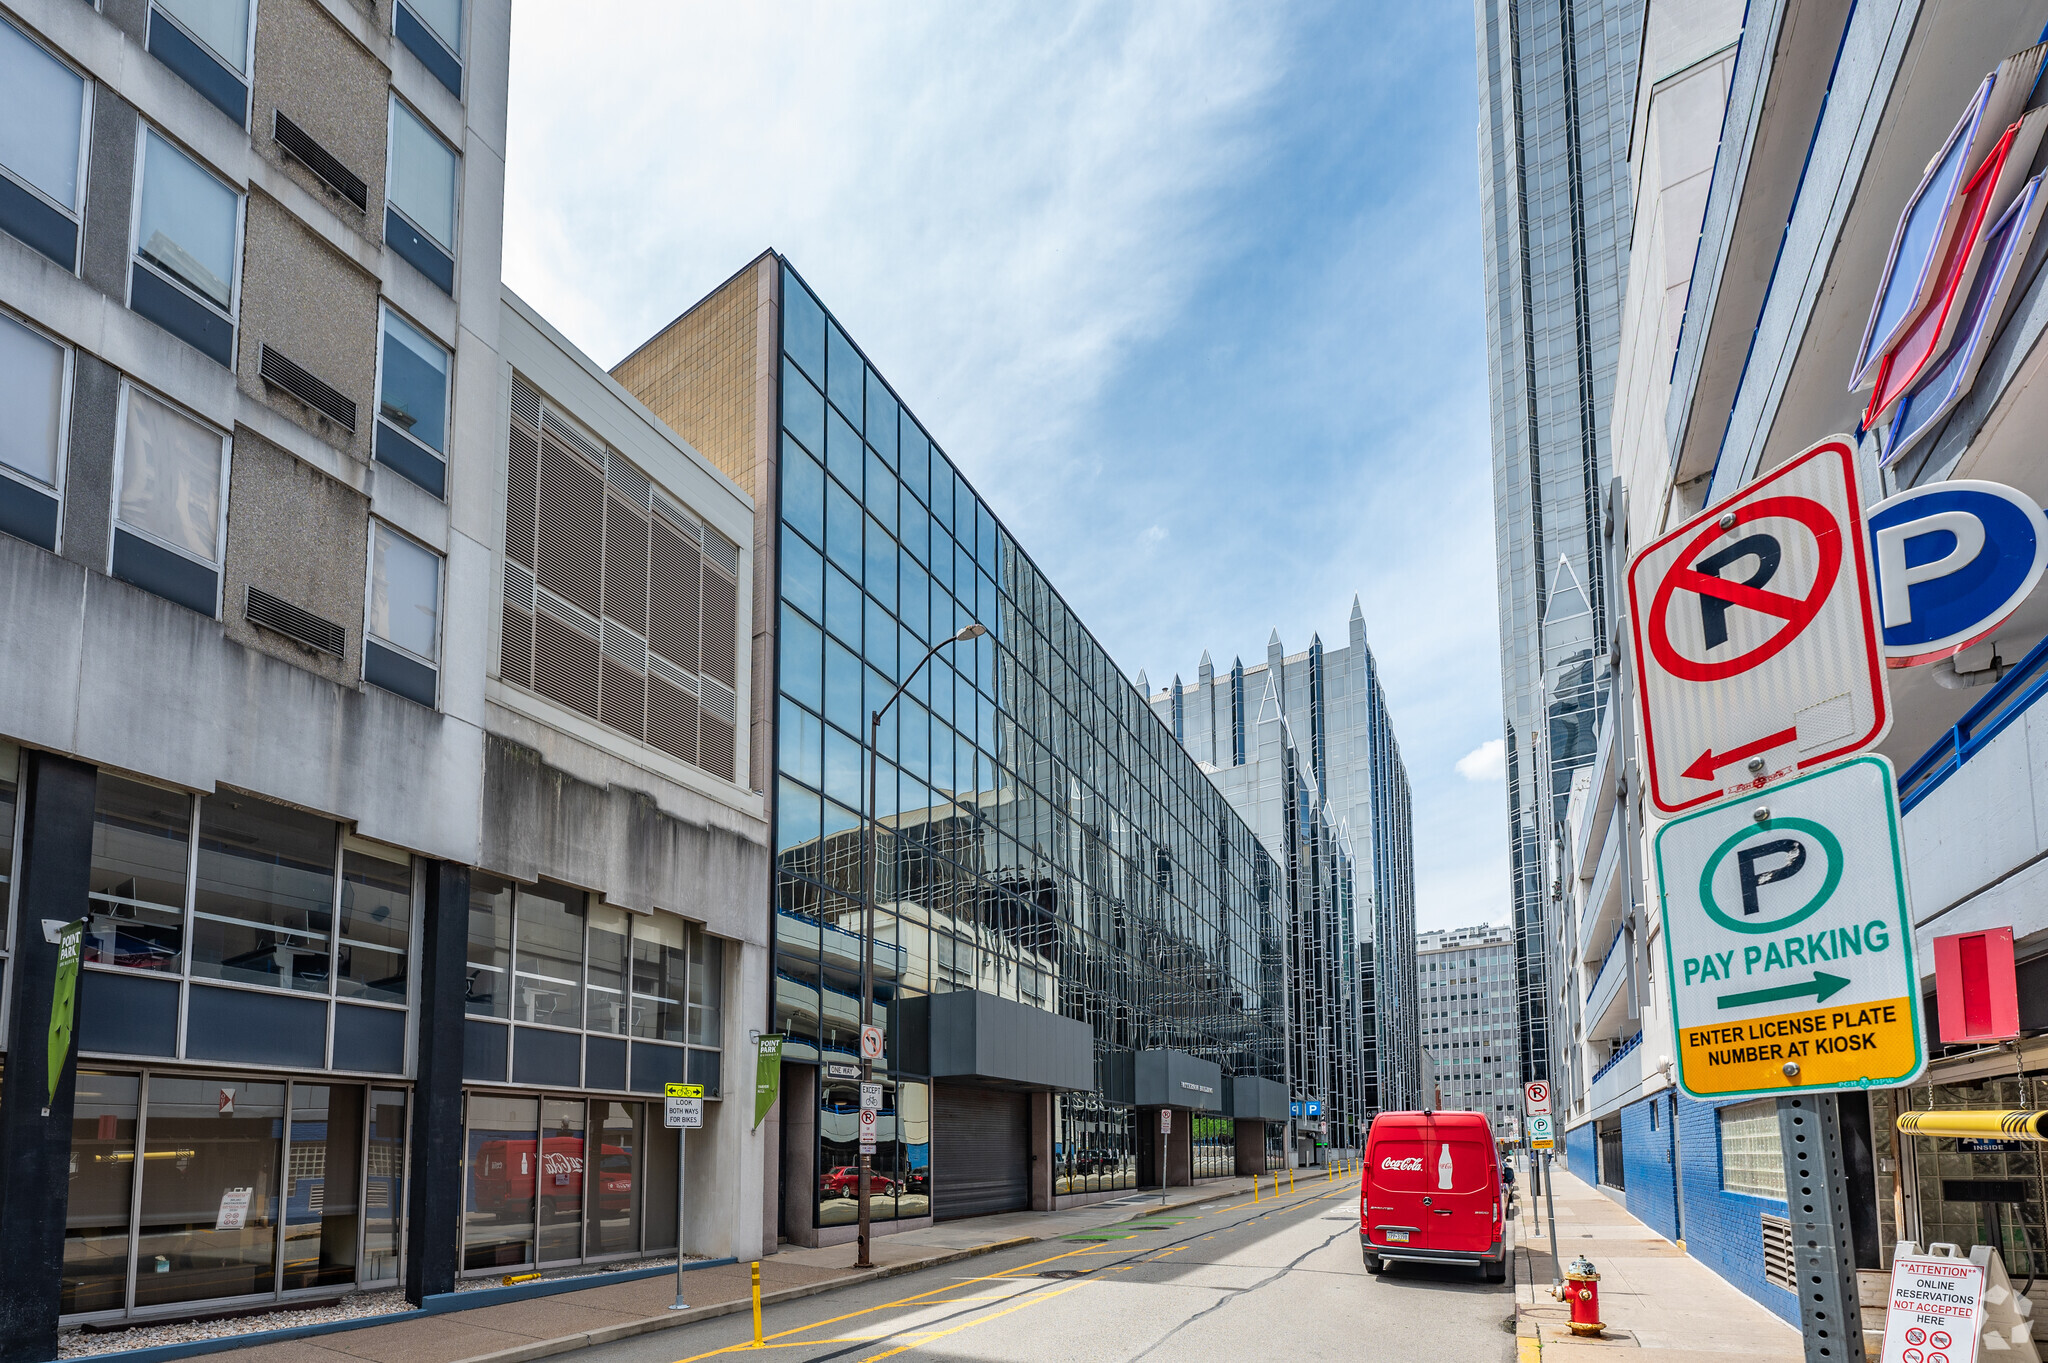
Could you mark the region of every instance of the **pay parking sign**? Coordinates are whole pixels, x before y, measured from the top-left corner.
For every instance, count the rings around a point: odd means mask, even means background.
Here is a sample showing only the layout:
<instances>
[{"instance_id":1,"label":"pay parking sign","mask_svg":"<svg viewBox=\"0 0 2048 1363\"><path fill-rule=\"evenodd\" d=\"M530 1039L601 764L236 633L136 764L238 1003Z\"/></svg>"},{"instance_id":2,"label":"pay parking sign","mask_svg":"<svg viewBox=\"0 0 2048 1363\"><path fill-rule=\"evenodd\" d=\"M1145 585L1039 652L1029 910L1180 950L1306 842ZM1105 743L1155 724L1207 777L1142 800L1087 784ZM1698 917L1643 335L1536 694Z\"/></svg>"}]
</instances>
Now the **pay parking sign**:
<instances>
[{"instance_id":1,"label":"pay parking sign","mask_svg":"<svg viewBox=\"0 0 2048 1363\"><path fill-rule=\"evenodd\" d=\"M1917 973L1898 832L1896 791L1890 763L1867 755L1671 821L1659 830L1654 843L1681 1087L1701 1099L1905 1084L1924 1067Z\"/></svg>"}]
</instances>

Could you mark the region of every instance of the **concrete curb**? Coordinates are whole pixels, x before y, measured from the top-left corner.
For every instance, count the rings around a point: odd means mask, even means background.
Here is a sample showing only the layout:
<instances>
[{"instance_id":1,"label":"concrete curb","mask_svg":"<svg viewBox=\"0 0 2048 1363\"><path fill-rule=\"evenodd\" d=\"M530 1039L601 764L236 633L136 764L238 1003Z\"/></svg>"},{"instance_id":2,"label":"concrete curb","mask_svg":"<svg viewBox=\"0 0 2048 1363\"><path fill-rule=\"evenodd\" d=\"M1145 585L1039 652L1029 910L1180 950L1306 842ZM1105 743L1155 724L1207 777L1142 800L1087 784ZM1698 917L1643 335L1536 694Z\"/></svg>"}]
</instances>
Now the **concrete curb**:
<instances>
[{"instance_id":1,"label":"concrete curb","mask_svg":"<svg viewBox=\"0 0 2048 1363\"><path fill-rule=\"evenodd\" d=\"M409 1321L431 1315L448 1316L509 1300L554 1295L675 1272L672 1267L552 1280L513 1288L433 1296L426 1308L380 1316L279 1329L202 1341L91 1355L90 1363L158 1363ZM641 1319L453 1361L457 1363L523 1363L610 1342L751 1310L751 1296ZM805 1285L762 1293L764 1307L949 1264L1010 1248L1062 1238L1074 1230L1057 1229L924 1256L862 1272L848 1273ZM1155 1211L1127 1208L1131 1220L1250 1195L1250 1189L1238 1189L1166 1204ZM731 1265L736 1259L693 1261L688 1268Z\"/></svg>"}]
</instances>

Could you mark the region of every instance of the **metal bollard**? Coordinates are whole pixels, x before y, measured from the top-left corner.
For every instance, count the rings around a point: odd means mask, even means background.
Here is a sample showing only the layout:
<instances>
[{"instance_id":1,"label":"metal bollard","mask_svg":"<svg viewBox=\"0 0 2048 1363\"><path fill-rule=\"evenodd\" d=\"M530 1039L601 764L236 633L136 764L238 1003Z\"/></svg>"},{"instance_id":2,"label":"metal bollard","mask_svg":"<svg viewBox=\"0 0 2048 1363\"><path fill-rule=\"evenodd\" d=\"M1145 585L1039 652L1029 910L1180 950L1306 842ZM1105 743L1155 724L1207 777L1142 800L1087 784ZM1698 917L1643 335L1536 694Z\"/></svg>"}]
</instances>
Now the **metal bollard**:
<instances>
[{"instance_id":1,"label":"metal bollard","mask_svg":"<svg viewBox=\"0 0 2048 1363\"><path fill-rule=\"evenodd\" d=\"M760 1263L757 1259L751 1266L751 1294L753 1333L753 1347L758 1348L763 1346L761 1302Z\"/></svg>"}]
</instances>

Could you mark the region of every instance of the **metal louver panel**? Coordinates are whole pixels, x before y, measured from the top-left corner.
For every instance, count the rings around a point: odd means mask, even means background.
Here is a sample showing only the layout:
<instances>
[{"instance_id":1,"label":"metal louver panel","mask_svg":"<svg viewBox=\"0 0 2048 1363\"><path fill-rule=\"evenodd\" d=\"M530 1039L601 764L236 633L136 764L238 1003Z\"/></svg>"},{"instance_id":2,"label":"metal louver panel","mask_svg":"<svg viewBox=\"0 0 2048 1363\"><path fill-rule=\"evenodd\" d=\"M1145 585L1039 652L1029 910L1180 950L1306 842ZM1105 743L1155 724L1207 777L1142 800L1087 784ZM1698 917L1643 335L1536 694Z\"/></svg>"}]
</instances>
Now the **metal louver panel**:
<instances>
[{"instance_id":1,"label":"metal louver panel","mask_svg":"<svg viewBox=\"0 0 2048 1363\"><path fill-rule=\"evenodd\" d=\"M707 772L728 781L735 780L735 734L733 726L700 713L699 754L697 765Z\"/></svg>"},{"instance_id":2,"label":"metal louver panel","mask_svg":"<svg viewBox=\"0 0 2048 1363\"><path fill-rule=\"evenodd\" d=\"M551 406L543 410L543 429L546 434L560 440L586 458L600 471L605 465L606 453L603 446L556 412Z\"/></svg>"},{"instance_id":3,"label":"metal louver panel","mask_svg":"<svg viewBox=\"0 0 2048 1363\"><path fill-rule=\"evenodd\" d=\"M605 499L605 555L603 569L604 614L627 625L638 635L646 632L649 522L647 516L627 504L623 498L613 494Z\"/></svg>"},{"instance_id":4,"label":"metal louver panel","mask_svg":"<svg viewBox=\"0 0 2048 1363\"><path fill-rule=\"evenodd\" d=\"M507 557L531 568L535 562L535 506L538 448L538 437L515 421L510 428L508 455L505 546Z\"/></svg>"},{"instance_id":5,"label":"metal louver panel","mask_svg":"<svg viewBox=\"0 0 2048 1363\"><path fill-rule=\"evenodd\" d=\"M652 495L653 511L661 518L673 526L687 538L693 541L701 540L702 528L696 520L658 492Z\"/></svg>"},{"instance_id":6,"label":"metal louver panel","mask_svg":"<svg viewBox=\"0 0 2048 1363\"><path fill-rule=\"evenodd\" d=\"M629 735L637 740L644 740L645 727L644 708L646 679L644 673L621 665L607 651L601 658L601 721L606 725Z\"/></svg>"},{"instance_id":7,"label":"metal louver panel","mask_svg":"<svg viewBox=\"0 0 2048 1363\"><path fill-rule=\"evenodd\" d=\"M600 611L601 479L596 470L574 456L552 438L542 440L536 494L538 531L537 576L540 584L593 615Z\"/></svg>"},{"instance_id":8,"label":"metal louver panel","mask_svg":"<svg viewBox=\"0 0 2048 1363\"><path fill-rule=\"evenodd\" d=\"M533 685L532 665L534 634L534 618L531 610L522 610L508 600L504 608L501 644L500 675L502 680L530 690Z\"/></svg>"},{"instance_id":9,"label":"metal louver panel","mask_svg":"<svg viewBox=\"0 0 2048 1363\"><path fill-rule=\"evenodd\" d=\"M629 461L615 452L608 452L605 461L606 480L637 509L645 510L649 503L651 483L648 477Z\"/></svg>"},{"instance_id":10,"label":"metal louver panel","mask_svg":"<svg viewBox=\"0 0 2048 1363\"><path fill-rule=\"evenodd\" d=\"M695 696L674 686L659 675L650 675L647 684L647 742L673 756L694 765L698 760L698 704Z\"/></svg>"},{"instance_id":11,"label":"metal louver panel","mask_svg":"<svg viewBox=\"0 0 2048 1363\"><path fill-rule=\"evenodd\" d=\"M700 673L732 687L736 685L735 658L737 643L737 589L734 582L714 572L705 572L702 585L702 647Z\"/></svg>"},{"instance_id":12,"label":"metal louver panel","mask_svg":"<svg viewBox=\"0 0 2048 1363\"><path fill-rule=\"evenodd\" d=\"M505 603L531 613L534 602L535 587L533 574L519 564L509 561L505 564L504 587Z\"/></svg>"},{"instance_id":13,"label":"metal louver panel","mask_svg":"<svg viewBox=\"0 0 2048 1363\"><path fill-rule=\"evenodd\" d=\"M686 541L665 523L654 524L651 540L649 647L683 669L692 673L699 671L699 624L700 554L695 544Z\"/></svg>"},{"instance_id":14,"label":"metal louver panel","mask_svg":"<svg viewBox=\"0 0 2048 1363\"><path fill-rule=\"evenodd\" d=\"M245 595L245 616L250 622L284 635L309 648L340 658L344 654L346 630L339 624L304 610L254 586L248 586Z\"/></svg>"},{"instance_id":15,"label":"metal louver panel","mask_svg":"<svg viewBox=\"0 0 2048 1363\"><path fill-rule=\"evenodd\" d=\"M656 675L664 679L677 688L695 696L700 688L698 678L669 662L658 654L650 652L648 656L649 669Z\"/></svg>"},{"instance_id":16,"label":"metal louver panel","mask_svg":"<svg viewBox=\"0 0 2048 1363\"><path fill-rule=\"evenodd\" d=\"M594 719L599 718L599 641L559 621L546 612L535 617L534 688L540 694L568 706Z\"/></svg>"},{"instance_id":17,"label":"metal louver panel","mask_svg":"<svg viewBox=\"0 0 2048 1363\"><path fill-rule=\"evenodd\" d=\"M315 376L265 342L260 348L259 375L266 384L279 388L298 401L315 409L352 434L356 430L357 404L338 390Z\"/></svg>"},{"instance_id":18,"label":"metal louver panel","mask_svg":"<svg viewBox=\"0 0 2048 1363\"><path fill-rule=\"evenodd\" d=\"M364 181L279 109L274 109L273 137L276 142L315 175L361 211L367 211L367 187Z\"/></svg>"},{"instance_id":19,"label":"metal louver panel","mask_svg":"<svg viewBox=\"0 0 2048 1363\"><path fill-rule=\"evenodd\" d=\"M716 719L729 726L736 723L736 695L733 690L709 678L703 678L700 690L701 714L708 719Z\"/></svg>"},{"instance_id":20,"label":"metal louver panel","mask_svg":"<svg viewBox=\"0 0 2048 1363\"><path fill-rule=\"evenodd\" d=\"M538 393L516 375L512 380L510 404L512 415L538 432L541 422Z\"/></svg>"},{"instance_id":21,"label":"metal louver panel","mask_svg":"<svg viewBox=\"0 0 2048 1363\"><path fill-rule=\"evenodd\" d=\"M540 611L589 635L594 642L600 638L601 627L598 618L585 612L543 588L536 595L536 604Z\"/></svg>"},{"instance_id":22,"label":"metal louver panel","mask_svg":"<svg viewBox=\"0 0 2048 1363\"><path fill-rule=\"evenodd\" d=\"M604 621L602 629L602 650L606 657L637 672L646 672L647 651L645 641L642 637L609 621Z\"/></svg>"},{"instance_id":23,"label":"metal louver panel","mask_svg":"<svg viewBox=\"0 0 2048 1363\"><path fill-rule=\"evenodd\" d=\"M730 576L737 578L738 570L738 548L719 534L706 530L703 539L703 550L706 560L719 566Z\"/></svg>"},{"instance_id":24,"label":"metal louver panel","mask_svg":"<svg viewBox=\"0 0 2048 1363\"><path fill-rule=\"evenodd\" d=\"M1797 1272L1794 1257L1790 1219L1760 1213L1760 1226L1765 1276L1766 1280L1788 1290L1798 1291Z\"/></svg>"}]
</instances>

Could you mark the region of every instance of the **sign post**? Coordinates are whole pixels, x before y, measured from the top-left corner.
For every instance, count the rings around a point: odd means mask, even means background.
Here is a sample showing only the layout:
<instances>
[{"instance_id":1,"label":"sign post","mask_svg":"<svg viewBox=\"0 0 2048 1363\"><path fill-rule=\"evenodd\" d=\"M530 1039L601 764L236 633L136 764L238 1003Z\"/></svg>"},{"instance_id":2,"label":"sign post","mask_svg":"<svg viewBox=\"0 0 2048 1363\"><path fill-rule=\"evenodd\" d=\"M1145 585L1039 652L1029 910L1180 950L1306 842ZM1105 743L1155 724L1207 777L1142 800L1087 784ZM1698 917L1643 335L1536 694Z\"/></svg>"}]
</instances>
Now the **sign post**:
<instances>
[{"instance_id":1,"label":"sign post","mask_svg":"<svg viewBox=\"0 0 2048 1363\"><path fill-rule=\"evenodd\" d=\"M703 1120L703 1086L670 1082L664 1086L664 1126L677 1132L678 1155L677 1178L677 1241L676 1298L669 1310L687 1310L683 1293L686 1148L686 1131L701 1128Z\"/></svg>"}]
</instances>

